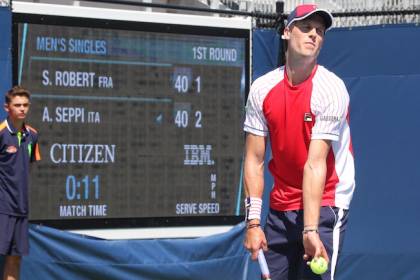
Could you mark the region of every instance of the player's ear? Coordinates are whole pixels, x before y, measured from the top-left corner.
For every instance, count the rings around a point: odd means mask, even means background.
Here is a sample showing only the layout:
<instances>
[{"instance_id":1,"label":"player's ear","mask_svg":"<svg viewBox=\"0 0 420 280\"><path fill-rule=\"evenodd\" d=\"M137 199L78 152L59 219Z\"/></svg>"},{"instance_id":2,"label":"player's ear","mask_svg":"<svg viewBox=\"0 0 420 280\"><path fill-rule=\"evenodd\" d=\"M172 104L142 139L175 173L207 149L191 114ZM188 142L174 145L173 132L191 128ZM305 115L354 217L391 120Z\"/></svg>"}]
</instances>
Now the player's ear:
<instances>
[{"instance_id":1,"label":"player's ear","mask_svg":"<svg viewBox=\"0 0 420 280\"><path fill-rule=\"evenodd\" d=\"M4 103L4 110L7 112L9 112L9 107L7 103Z\"/></svg>"},{"instance_id":2,"label":"player's ear","mask_svg":"<svg viewBox=\"0 0 420 280\"><path fill-rule=\"evenodd\" d=\"M289 40L290 38L290 27L286 27L284 30L282 35L281 36L282 39L285 40Z\"/></svg>"}]
</instances>

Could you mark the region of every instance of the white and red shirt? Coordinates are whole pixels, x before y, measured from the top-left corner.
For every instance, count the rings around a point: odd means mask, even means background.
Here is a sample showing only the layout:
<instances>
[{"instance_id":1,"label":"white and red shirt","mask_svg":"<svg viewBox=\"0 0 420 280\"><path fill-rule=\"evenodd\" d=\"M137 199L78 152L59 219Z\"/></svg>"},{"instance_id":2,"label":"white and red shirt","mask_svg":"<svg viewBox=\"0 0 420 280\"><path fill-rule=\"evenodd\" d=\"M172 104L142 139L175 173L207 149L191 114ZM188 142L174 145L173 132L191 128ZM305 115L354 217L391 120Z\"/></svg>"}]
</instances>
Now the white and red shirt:
<instances>
[{"instance_id":1,"label":"white and red shirt","mask_svg":"<svg viewBox=\"0 0 420 280\"><path fill-rule=\"evenodd\" d=\"M281 67L270 72L259 78L252 84L246 107L245 131L260 136L269 136L271 145L272 157L269 163L269 169L274 179L274 184L270 197L270 207L276 210L283 211L303 209L302 186L304 165L307 160L308 149L311 139L320 139L331 140L331 149L327 157L327 171L324 191L321 206L333 206L348 209L355 188L354 173L354 161L348 119L349 96L345 85L341 79L322 66L318 65L314 69L310 77L299 85L291 85L288 80L285 68Z\"/></svg>"}]
</instances>

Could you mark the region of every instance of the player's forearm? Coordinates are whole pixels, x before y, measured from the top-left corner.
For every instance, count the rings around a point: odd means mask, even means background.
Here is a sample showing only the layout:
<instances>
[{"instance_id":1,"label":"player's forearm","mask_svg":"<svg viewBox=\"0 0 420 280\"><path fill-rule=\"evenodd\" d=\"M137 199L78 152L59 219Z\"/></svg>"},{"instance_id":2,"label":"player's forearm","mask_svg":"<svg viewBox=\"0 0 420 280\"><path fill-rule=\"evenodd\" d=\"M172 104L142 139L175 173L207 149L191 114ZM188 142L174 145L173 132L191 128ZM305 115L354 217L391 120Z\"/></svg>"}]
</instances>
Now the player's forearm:
<instances>
[{"instance_id":1,"label":"player's forearm","mask_svg":"<svg viewBox=\"0 0 420 280\"><path fill-rule=\"evenodd\" d=\"M251 134L247 134L245 149L244 172L245 193L247 197L245 204L247 214L246 219L249 221L256 222L258 225L261 218L262 198L264 187L264 169L265 141L265 137L255 135Z\"/></svg>"},{"instance_id":2,"label":"player's forearm","mask_svg":"<svg viewBox=\"0 0 420 280\"><path fill-rule=\"evenodd\" d=\"M247 213L246 218L248 222L248 225L253 224L260 225L262 206L262 198L264 187L264 166L263 162L252 160L247 159L244 164L244 175L245 191L247 198L245 202L246 212Z\"/></svg>"},{"instance_id":3,"label":"player's forearm","mask_svg":"<svg viewBox=\"0 0 420 280\"><path fill-rule=\"evenodd\" d=\"M311 228L317 228L319 223L319 219L321 203L324 190L326 174L327 169L325 161L313 162L309 161L304 165L303 188L304 217L304 226Z\"/></svg>"},{"instance_id":4,"label":"player's forearm","mask_svg":"<svg viewBox=\"0 0 420 280\"><path fill-rule=\"evenodd\" d=\"M249 161L245 161L244 168L244 180L246 196L251 197L257 197L261 198L263 194L264 186L264 163L262 162Z\"/></svg>"}]
</instances>

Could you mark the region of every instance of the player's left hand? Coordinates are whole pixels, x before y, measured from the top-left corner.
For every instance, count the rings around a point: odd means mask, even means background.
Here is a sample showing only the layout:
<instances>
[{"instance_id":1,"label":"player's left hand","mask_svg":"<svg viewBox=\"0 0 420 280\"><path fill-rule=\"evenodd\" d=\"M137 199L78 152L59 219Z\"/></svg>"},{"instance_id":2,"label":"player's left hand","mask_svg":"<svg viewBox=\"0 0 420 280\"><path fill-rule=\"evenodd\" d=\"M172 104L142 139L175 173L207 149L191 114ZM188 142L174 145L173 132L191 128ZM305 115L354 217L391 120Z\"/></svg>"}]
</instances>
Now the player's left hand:
<instances>
[{"instance_id":1,"label":"player's left hand","mask_svg":"<svg viewBox=\"0 0 420 280\"><path fill-rule=\"evenodd\" d=\"M246 232L244 242L244 246L251 254L251 259L255 261L257 259L260 248L267 252L267 243L265 235L260 226L252 228L246 230Z\"/></svg>"},{"instance_id":2,"label":"player's left hand","mask_svg":"<svg viewBox=\"0 0 420 280\"><path fill-rule=\"evenodd\" d=\"M329 262L329 258L326 250L317 232L309 232L304 234L303 235L303 244L305 252L303 257L305 260L309 260L313 258L317 258L322 257L328 262Z\"/></svg>"}]
</instances>

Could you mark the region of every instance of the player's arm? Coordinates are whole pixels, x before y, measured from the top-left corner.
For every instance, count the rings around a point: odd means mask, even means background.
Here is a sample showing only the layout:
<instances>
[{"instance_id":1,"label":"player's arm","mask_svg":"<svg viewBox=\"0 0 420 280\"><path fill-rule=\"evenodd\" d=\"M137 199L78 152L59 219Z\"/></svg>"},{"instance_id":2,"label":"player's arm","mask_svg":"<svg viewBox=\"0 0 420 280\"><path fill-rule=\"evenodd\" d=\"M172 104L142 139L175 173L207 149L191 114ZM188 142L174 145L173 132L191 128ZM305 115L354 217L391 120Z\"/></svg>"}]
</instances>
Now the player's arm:
<instances>
[{"instance_id":1,"label":"player's arm","mask_svg":"<svg viewBox=\"0 0 420 280\"><path fill-rule=\"evenodd\" d=\"M245 147L244 172L245 193L251 204L248 209L249 215L244 243L245 248L251 252L251 256L253 260L257 259L259 249L263 248L265 251L267 248L267 244L265 236L260 226L263 190L264 190L264 162L266 142L266 137L262 136L258 136L251 133L247 133Z\"/></svg>"},{"instance_id":2,"label":"player's arm","mask_svg":"<svg viewBox=\"0 0 420 280\"><path fill-rule=\"evenodd\" d=\"M308 153L308 158L304 166L303 181L303 192L304 214L304 226L303 241L305 252L305 258L318 257L323 256L328 262L328 255L319 237L318 230L321 203L324 190L327 170L326 160L331 146L331 140L314 139L316 140L311 140Z\"/></svg>"},{"instance_id":3,"label":"player's arm","mask_svg":"<svg viewBox=\"0 0 420 280\"><path fill-rule=\"evenodd\" d=\"M316 97L311 100L311 109L315 116L315 123L312 129L311 141L309 146L308 157L304 167L303 178L304 227L303 242L305 253L304 258L317 257L321 256L328 260L328 255L316 231L319 223L321 203L325 185L327 169L327 157L330 151L332 141L339 141L341 129L346 122L348 116L349 98L347 90L343 81L335 77L331 76L331 86L325 91L320 91Z\"/></svg>"}]
</instances>

